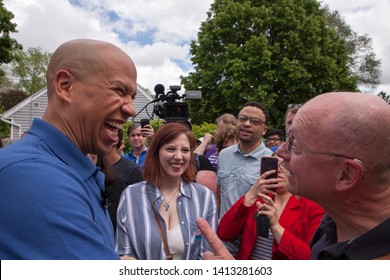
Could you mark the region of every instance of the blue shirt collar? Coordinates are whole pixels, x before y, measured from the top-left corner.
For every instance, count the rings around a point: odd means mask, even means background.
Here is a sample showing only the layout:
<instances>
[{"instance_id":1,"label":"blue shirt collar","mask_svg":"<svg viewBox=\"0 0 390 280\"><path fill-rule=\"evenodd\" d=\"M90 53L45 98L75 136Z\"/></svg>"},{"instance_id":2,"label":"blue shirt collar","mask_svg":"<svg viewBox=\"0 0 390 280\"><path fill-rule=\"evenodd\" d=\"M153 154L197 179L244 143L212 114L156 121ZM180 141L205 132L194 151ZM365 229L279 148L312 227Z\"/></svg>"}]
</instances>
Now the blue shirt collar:
<instances>
[{"instance_id":1,"label":"blue shirt collar","mask_svg":"<svg viewBox=\"0 0 390 280\"><path fill-rule=\"evenodd\" d=\"M248 154L244 154L241 150L239 146L239 143L233 145L233 150L235 153L239 153L243 156L249 156L259 160L264 154L265 150L269 150L262 141L261 144L255 149L249 153ZM272 153L271 150L270 152Z\"/></svg>"},{"instance_id":2,"label":"blue shirt collar","mask_svg":"<svg viewBox=\"0 0 390 280\"><path fill-rule=\"evenodd\" d=\"M73 168L84 180L97 173L100 170L93 163L88 156L84 155L78 147L67 137L64 134L51 124L43 120L39 119L34 119L31 127L28 132L42 139L54 155Z\"/></svg>"}]
</instances>

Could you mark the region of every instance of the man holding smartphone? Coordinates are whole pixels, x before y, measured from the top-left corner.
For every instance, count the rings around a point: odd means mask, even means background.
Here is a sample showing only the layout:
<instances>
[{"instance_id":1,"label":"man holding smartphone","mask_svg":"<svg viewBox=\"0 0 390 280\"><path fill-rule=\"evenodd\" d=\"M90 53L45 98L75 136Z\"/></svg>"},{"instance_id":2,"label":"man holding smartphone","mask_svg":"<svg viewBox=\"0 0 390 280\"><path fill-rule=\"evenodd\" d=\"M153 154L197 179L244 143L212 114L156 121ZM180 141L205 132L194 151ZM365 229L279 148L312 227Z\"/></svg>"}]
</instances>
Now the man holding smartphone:
<instances>
[{"instance_id":1,"label":"man holding smartphone","mask_svg":"<svg viewBox=\"0 0 390 280\"><path fill-rule=\"evenodd\" d=\"M134 123L128 127L127 133L130 144L132 148L129 153L125 155L125 158L129 159L137 164L143 169L143 164L146 157L147 152L148 148L146 144L148 138L150 138L154 135L154 131L149 123L143 123L144 126L137 122L132 122Z\"/></svg>"},{"instance_id":2,"label":"man holding smartphone","mask_svg":"<svg viewBox=\"0 0 390 280\"><path fill-rule=\"evenodd\" d=\"M242 108L238 116L237 131L239 143L226 148L220 152L218 161L217 184L217 198L220 204L220 219L228 211L237 200L245 194L260 176L260 161L263 156L268 156L272 155L272 151L268 149L262 141L263 136L267 133L269 115L267 109L261 104L257 102L248 102ZM235 242L225 243L229 250L234 255L237 253L240 241L236 240Z\"/></svg>"}]
</instances>

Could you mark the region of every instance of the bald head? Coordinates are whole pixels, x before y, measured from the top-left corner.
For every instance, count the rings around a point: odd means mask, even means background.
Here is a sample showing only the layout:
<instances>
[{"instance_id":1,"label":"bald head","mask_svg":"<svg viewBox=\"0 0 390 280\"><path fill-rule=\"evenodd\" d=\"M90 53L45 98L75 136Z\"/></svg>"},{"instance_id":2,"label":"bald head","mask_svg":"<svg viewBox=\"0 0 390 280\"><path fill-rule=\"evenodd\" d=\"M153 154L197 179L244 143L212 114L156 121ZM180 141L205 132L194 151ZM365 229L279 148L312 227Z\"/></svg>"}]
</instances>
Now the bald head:
<instances>
[{"instance_id":1,"label":"bald head","mask_svg":"<svg viewBox=\"0 0 390 280\"><path fill-rule=\"evenodd\" d=\"M336 153L363 160L369 169L384 170L389 168L390 164L390 106L380 97L365 93L356 93L339 92L335 93L328 93L320 95L307 102L297 113L293 123L305 126L305 139L308 139L306 146L315 147L315 150Z\"/></svg>"},{"instance_id":2,"label":"bald head","mask_svg":"<svg viewBox=\"0 0 390 280\"><path fill-rule=\"evenodd\" d=\"M121 49L110 43L102 41L89 39L76 39L63 43L54 53L50 61L46 76L47 80L49 99L53 88L57 72L61 70L69 71L77 80L85 80L94 75L98 72L107 67L109 61L116 61L120 64L119 62L127 61L133 65L135 72L130 74L136 75L135 67L130 57L123 51Z\"/></svg>"},{"instance_id":3,"label":"bald head","mask_svg":"<svg viewBox=\"0 0 390 280\"><path fill-rule=\"evenodd\" d=\"M43 119L53 125L75 143L83 153L104 154L118 141L118 131L130 116L135 116L135 110L133 102L137 92L136 76L137 76L135 65L129 56L119 48L107 42L87 39L77 39L62 44L54 53L49 64L47 74L48 104Z\"/></svg>"}]
</instances>

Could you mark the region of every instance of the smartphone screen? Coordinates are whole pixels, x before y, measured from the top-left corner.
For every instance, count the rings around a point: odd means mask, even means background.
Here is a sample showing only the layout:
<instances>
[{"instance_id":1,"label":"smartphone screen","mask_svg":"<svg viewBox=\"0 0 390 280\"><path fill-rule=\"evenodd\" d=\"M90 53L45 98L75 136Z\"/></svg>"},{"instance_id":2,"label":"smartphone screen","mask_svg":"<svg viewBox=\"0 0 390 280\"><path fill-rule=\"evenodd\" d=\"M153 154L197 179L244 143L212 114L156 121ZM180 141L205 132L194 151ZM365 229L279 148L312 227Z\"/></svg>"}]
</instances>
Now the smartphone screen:
<instances>
[{"instance_id":1,"label":"smartphone screen","mask_svg":"<svg viewBox=\"0 0 390 280\"><path fill-rule=\"evenodd\" d=\"M145 125L149 124L149 119L141 119L141 126L142 128L146 126Z\"/></svg>"},{"instance_id":2,"label":"smartphone screen","mask_svg":"<svg viewBox=\"0 0 390 280\"><path fill-rule=\"evenodd\" d=\"M263 156L260 161L260 174L262 174L268 171L272 170L276 170L276 173L274 173L268 176L267 179L276 178L277 178L278 174L278 159L274 157L269 157Z\"/></svg>"}]
</instances>

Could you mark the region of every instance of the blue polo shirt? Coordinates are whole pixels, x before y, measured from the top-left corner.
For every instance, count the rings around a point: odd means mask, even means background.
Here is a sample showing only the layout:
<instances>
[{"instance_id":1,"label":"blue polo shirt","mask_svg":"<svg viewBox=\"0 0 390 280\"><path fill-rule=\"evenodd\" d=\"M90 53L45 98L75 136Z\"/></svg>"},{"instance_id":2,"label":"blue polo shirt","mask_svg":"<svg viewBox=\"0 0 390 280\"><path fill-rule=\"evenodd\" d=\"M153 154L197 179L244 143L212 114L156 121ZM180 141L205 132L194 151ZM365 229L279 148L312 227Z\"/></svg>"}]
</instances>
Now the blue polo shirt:
<instances>
[{"instance_id":1,"label":"blue polo shirt","mask_svg":"<svg viewBox=\"0 0 390 280\"><path fill-rule=\"evenodd\" d=\"M0 259L119 259L114 249L114 239L112 226L108 212L103 206L101 199L101 193L104 189L104 175L94 165L91 160L80 151L74 143L52 125L40 119L35 119L27 135L19 141L4 148L0 149L0 180L1 184L0 207Z\"/></svg>"},{"instance_id":2,"label":"blue polo shirt","mask_svg":"<svg viewBox=\"0 0 390 280\"><path fill-rule=\"evenodd\" d=\"M131 149L129 153L124 155L124 157L138 164L138 166L143 167L144 161L146 157L148 149L144 151L142 151L138 158L138 159L133 155L134 149Z\"/></svg>"}]
</instances>

